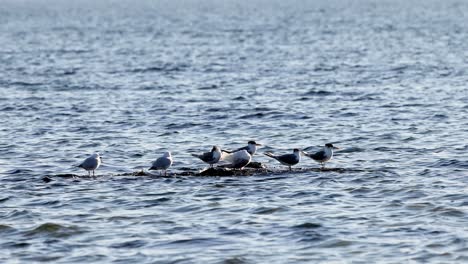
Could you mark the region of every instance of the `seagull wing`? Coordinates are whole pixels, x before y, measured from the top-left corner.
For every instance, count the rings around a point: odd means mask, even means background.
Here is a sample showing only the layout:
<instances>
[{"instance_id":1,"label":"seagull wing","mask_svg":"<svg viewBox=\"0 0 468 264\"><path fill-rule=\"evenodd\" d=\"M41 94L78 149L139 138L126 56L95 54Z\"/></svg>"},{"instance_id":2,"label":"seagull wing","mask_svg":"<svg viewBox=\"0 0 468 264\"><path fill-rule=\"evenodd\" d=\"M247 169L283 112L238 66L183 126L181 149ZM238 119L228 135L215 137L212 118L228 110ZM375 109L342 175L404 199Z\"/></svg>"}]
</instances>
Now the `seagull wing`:
<instances>
[{"instance_id":1,"label":"seagull wing","mask_svg":"<svg viewBox=\"0 0 468 264\"><path fill-rule=\"evenodd\" d=\"M161 157L154 161L150 170L153 170L166 169L170 167L172 163L170 159L166 157Z\"/></svg>"},{"instance_id":2,"label":"seagull wing","mask_svg":"<svg viewBox=\"0 0 468 264\"><path fill-rule=\"evenodd\" d=\"M240 148L233 151L233 152L237 152L242 150L246 150L248 152L249 149L248 146L247 146Z\"/></svg>"},{"instance_id":3,"label":"seagull wing","mask_svg":"<svg viewBox=\"0 0 468 264\"><path fill-rule=\"evenodd\" d=\"M285 163L290 164L294 164L298 162L297 156L294 154L283 154L285 155L278 156L277 159L278 160Z\"/></svg>"},{"instance_id":4,"label":"seagull wing","mask_svg":"<svg viewBox=\"0 0 468 264\"><path fill-rule=\"evenodd\" d=\"M326 154L325 151L321 150L322 151L319 151L315 153L311 154L310 154L305 155L315 160L322 160L326 158Z\"/></svg>"},{"instance_id":5,"label":"seagull wing","mask_svg":"<svg viewBox=\"0 0 468 264\"><path fill-rule=\"evenodd\" d=\"M199 155L195 155L193 156L197 157L203 161L207 163L214 162L214 156L212 152L206 152L204 153Z\"/></svg>"},{"instance_id":6,"label":"seagull wing","mask_svg":"<svg viewBox=\"0 0 468 264\"><path fill-rule=\"evenodd\" d=\"M98 162L96 158L92 157L89 157L83 161L78 167L91 170L96 168L98 164Z\"/></svg>"},{"instance_id":7,"label":"seagull wing","mask_svg":"<svg viewBox=\"0 0 468 264\"><path fill-rule=\"evenodd\" d=\"M239 148L235 150L232 151L228 150L224 150L223 148L222 152L231 153L229 154L233 153L243 150L249 151L247 150L249 150L248 146L244 146L246 147Z\"/></svg>"}]
</instances>

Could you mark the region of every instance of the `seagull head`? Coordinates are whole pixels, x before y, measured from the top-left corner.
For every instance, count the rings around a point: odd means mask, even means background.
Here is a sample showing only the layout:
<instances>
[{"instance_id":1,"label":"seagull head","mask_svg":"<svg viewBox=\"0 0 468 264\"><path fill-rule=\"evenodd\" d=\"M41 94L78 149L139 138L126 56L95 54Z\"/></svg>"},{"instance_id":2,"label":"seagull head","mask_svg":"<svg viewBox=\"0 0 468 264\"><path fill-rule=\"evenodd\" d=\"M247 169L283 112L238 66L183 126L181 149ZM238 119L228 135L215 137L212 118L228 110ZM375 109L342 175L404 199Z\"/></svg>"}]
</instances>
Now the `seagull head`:
<instances>
[{"instance_id":1,"label":"seagull head","mask_svg":"<svg viewBox=\"0 0 468 264\"><path fill-rule=\"evenodd\" d=\"M325 144L326 149L327 148L334 149L341 149L332 145L334 144L330 143L329 143Z\"/></svg>"},{"instance_id":2,"label":"seagull head","mask_svg":"<svg viewBox=\"0 0 468 264\"><path fill-rule=\"evenodd\" d=\"M210 151L213 152L221 152L220 148L217 146L213 146L212 150Z\"/></svg>"},{"instance_id":3,"label":"seagull head","mask_svg":"<svg viewBox=\"0 0 468 264\"><path fill-rule=\"evenodd\" d=\"M261 146L263 146L261 144L257 143L254 141L248 141L248 145Z\"/></svg>"},{"instance_id":4,"label":"seagull head","mask_svg":"<svg viewBox=\"0 0 468 264\"><path fill-rule=\"evenodd\" d=\"M307 154L305 152L299 149L295 148L294 150L293 148L293 153L296 155Z\"/></svg>"},{"instance_id":5,"label":"seagull head","mask_svg":"<svg viewBox=\"0 0 468 264\"><path fill-rule=\"evenodd\" d=\"M102 162L102 156L100 156L99 152L97 152L91 155L91 157L95 159L99 159L100 162Z\"/></svg>"},{"instance_id":6,"label":"seagull head","mask_svg":"<svg viewBox=\"0 0 468 264\"><path fill-rule=\"evenodd\" d=\"M171 157L171 152L169 151L165 152L164 151L163 157L167 157L167 158Z\"/></svg>"}]
</instances>

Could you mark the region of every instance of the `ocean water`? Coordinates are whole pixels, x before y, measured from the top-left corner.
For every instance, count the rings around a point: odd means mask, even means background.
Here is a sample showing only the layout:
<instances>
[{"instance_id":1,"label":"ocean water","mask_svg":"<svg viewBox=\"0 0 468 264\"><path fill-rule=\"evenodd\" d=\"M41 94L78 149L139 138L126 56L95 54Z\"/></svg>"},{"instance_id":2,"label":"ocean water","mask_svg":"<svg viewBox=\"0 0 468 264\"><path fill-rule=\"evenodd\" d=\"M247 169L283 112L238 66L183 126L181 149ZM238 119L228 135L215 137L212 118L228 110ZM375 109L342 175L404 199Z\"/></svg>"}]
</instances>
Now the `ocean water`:
<instances>
[{"instance_id":1,"label":"ocean water","mask_svg":"<svg viewBox=\"0 0 468 264\"><path fill-rule=\"evenodd\" d=\"M359 263L466 263L468 259L468 13L468 2L460 0L330 1L231 0L119 1L0 0L0 263L13 263ZM253 139L264 145L253 158L279 173L236 177L180 177L166 178L134 176L130 173L145 169L166 150L172 151L175 161L170 174L185 168L201 170L207 166L189 154L209 150L213 144L232 150ZM342 148L327 166L339 171L310 171L319 165L305 157L292 173L262 152L286 153L297 147L313 151L329 141ZM87 175L74 166L96 150L104 155L97 179L56 177L64 173ZM52 182L41 181L48 176Z\"/></svg>"}]
</instances>

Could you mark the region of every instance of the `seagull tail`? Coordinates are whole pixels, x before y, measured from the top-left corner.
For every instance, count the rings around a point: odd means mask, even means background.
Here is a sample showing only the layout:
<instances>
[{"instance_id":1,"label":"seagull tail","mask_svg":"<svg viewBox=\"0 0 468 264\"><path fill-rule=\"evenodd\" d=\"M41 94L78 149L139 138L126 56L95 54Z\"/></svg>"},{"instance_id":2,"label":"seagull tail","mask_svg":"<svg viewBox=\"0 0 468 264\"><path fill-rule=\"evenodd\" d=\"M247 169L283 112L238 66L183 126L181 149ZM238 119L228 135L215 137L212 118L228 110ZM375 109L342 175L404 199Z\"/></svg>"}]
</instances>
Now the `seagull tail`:
<instances>
[{"instance_id":1,"label":"seagull tail","mask_svg":"<svg viewBox=\"0 0 468 264\"><path fill-rule=\"evenodd\" d=\"M273 153L269 152L265 152L264 154L269 157L274 158L276 159L275 155Z\"/></svg>"},{"instance_id":2,"label":"seagull tail","mask_svg":"<svg viewBox=\"0 0 468 264\"><path fill-rule=\"evenodd\" d=\"M191 154L193 157L200 158L200 155L195 154Z\"/></svg>"}]
</instances>

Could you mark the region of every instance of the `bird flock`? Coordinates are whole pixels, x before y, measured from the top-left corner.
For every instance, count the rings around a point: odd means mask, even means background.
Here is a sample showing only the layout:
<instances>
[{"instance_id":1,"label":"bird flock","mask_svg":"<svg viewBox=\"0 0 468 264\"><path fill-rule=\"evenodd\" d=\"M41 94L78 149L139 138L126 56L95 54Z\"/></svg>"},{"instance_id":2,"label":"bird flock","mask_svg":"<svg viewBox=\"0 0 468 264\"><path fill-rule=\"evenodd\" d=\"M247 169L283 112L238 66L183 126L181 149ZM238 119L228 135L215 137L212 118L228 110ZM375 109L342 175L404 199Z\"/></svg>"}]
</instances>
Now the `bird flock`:
<instances>
[{"instance_id":1,"label":"bird flock","mask_svg":"<svg viewBox=\"0 0 468 264\"><path fill-rule=\"evenodd\" d=\"M224 150L217 146L213 146L211 151L200 154L191 154L195 157L208 164L211 168L216 164L223 160L226 164L222 166L225 168L242 169L250 163L253 155L257 152L257 148L262 145L253 141L249 141L247 146L234 150L235 151ZM319 163L323 169L326 163L333 158L333 149L340 149L327 142L321 151L313 153L308 153L299 149L294 149L292 153L276 155L271 152L264 152L265 155L276 160L280 163L289 167L289 170L301 161L301 155L306 156ZM156 170L160 171L160 176L164 170L164 175L167 175L167 170L173 165L173 160L171 152L165 152L162 156L156 159L148 170ZM89 176L95 176L95 170L98 169L102 162L102 156L98 153L94 153L77 166L87 171Z\"/></svg>"}]
</instances>

